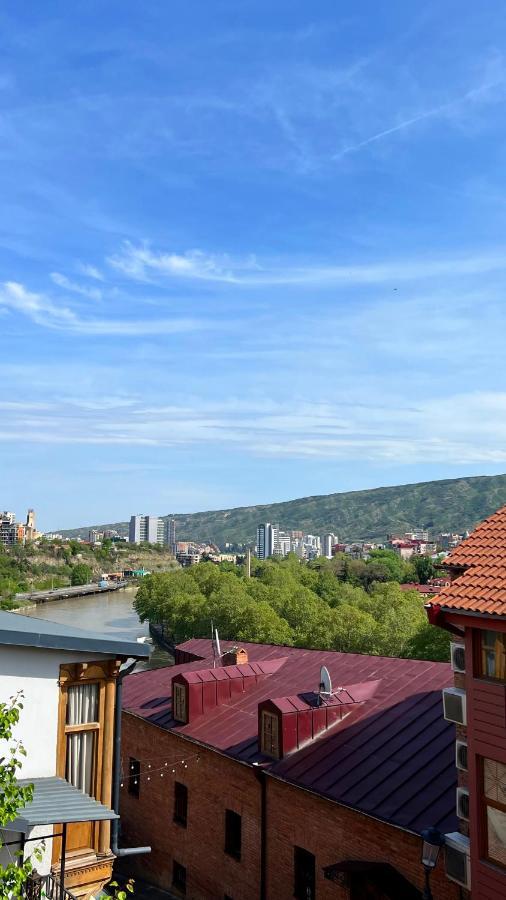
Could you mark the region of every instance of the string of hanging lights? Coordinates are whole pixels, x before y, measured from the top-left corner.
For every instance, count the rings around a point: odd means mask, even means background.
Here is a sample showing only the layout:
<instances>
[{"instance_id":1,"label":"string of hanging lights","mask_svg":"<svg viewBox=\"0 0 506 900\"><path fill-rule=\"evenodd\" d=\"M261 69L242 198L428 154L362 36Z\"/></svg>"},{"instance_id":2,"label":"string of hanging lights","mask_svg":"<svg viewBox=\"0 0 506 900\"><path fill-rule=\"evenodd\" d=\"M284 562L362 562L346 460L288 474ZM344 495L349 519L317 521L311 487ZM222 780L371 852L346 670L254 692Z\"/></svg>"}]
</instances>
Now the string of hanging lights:
<instances>
[{"instance_id":1,"label":"string of hanging lights","mask_svg":"<svg viewBox=\"0 0 506 900\"><path fill-rule=\"evenodd\" d=\"M163 766L155 767L150 762L145 766L145 770L142 774L143 780L150 781L155 776L162 778L176 773L176 767L181 766L186 769L190 761L194 760L198 763L200 759L200 754L193 754L180 759L169 761L165 761ZM124 787L126 782L133 780L134 785L138 784L141 775L136 769L136 765L130 765L130 773L126 775L122 774L120 784L120 788Z\"/></svg>"}]
</instances>

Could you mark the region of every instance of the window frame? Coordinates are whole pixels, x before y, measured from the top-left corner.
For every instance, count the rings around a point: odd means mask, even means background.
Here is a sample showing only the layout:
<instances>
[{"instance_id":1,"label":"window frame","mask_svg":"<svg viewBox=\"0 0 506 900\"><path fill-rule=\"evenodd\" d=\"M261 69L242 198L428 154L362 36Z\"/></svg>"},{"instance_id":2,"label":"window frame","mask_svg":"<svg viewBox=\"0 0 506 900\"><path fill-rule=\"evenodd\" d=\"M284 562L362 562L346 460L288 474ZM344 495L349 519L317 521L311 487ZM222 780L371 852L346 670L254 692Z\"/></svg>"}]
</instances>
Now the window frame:
<instances>
[{"instance_id":1,"label":"window frame","mask_svg":"<svg viewBox=\"0 0 506 900\"><path fill-rule=\"evenodd\" d=\"M98 792L99 760L102 756L104 684L103 679L94 679L74 681L67 684L65 690L65 714L63 732L64 736L63 740L64 748L65 770L64 778L68 781L69 745L69 736L76 734L89 733L94 733L92 764L91 788L90 795L95 799ZM69 693L71 689L82 687L91 687L96 685L97 691L96 704L97 720L78 724L68 724L67 720L69 713Z\"/></svg>"},{"instance_id":2,"label":"window frame","mask_svg":"<svg viewBox=\"0 0 506 900\"><path fill-rule=\"evenodd\" d=\"M231 809L225 808L225 829L224 852L229 856L240 862L242 857L242 818L241 814Z\"/></svg>"},{"instance_id":3,"label":"window frame","mask_svg":"<svg viewBox=\"0 0 506 900\"><path fill-rule=\"evenodd\" d=\"M172 887L186 897L187 889L187 867L173 858L172 877Z\"/></svg>"},{"instance_id":4,"label":"window frame","mask_svg":"<svg viewBox=\"0 0 506 900\"><path fill-rule=\"evenodd\" d=\"M485 762L487 761L504 766L506 770L506 763L487 757L479 757L478 762L479 766L480 784L480 816L482 827L482 840L483 858L488 862L504 871L506 868L506 843L505 846L505 863L490 855L489 848L488 821L488 807L496 810L502 813L506 816L506 801L502 803L486 796L485 789Z\"/></svg>"},{"instance_id":5,"label":"window frame","mask_svg":"<svg viewBox=\"0 0 506 900\"><path fill-rule=\"evenodd\" d=\"M293 896L299 900L315 900L316 892L316 855L304 848L294 844L293 865L293 876L294 880L293 887ZM310 884L305 884L299 883L302 872L304 868L302 860L298 860L298 853L302 858L304 854L307 860L311 857L312 868ZM312 888L309 897L307 891L308 887Z\"/></svg>"},{"instance_id":6,"label":"window frame","mask_svg":"<svg viewBox=\"0 0 506 900\"><path fill-rule=\"evenodd\" d=\"M491 629L479 629L478 642L478 669L480 678L487 679L494 683L506 683L506 632L498 631ZM498 667L502 662L503 675L491 674L487 671L487 654L492 652L495 654L494 662L496 672ZM493 643L487 643L487 636L494 636ZM499 645L502 649L502 660L500 651L497 650Z\"/></svg>"},{"instance_id":7,"label":"window frame","mask_svg":"<svg viewBox=\"0 0 506 900\"><path fill-rule=\"evenodd\" d=\"M175 781L174 784L174 799L173 822L187 829L188 819L188 787L181 782ZM180 808L185 808L183 813Z\"/></svg>"},{"instance_id":8,"label":"window frame","mask_svg":"<svg viewBox=\"0 0 506 900\"><path fill-rule=\"evenodd\" d=\"M280 759L280 718L278 714L264 708L261 712L261 753L275 759ZM270 731L266 726L270 721ZM269 738L268 742L266 739L267 735Z\"/></svg>"},{"instance_id":9,"label":"window frame","mask_svg":"<svg viewBox=\"0 0 506 900\"><path fill-rule=\"evenodd\" d=\"M178 682L175 682L173 686L173 718L177 721L183 723L188 723L188 694L186 685Z\"/></svg>"}]
</instances>

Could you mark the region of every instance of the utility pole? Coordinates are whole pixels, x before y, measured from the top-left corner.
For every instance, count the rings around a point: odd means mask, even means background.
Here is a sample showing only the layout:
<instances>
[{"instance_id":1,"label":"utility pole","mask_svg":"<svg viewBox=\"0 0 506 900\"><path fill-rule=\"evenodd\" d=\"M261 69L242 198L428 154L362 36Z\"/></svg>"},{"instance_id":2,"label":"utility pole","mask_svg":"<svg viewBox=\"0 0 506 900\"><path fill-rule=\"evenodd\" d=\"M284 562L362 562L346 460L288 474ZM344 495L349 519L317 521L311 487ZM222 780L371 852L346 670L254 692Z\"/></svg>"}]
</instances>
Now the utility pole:
<instances>
[{"instance_id":1,"label":"utility pole","mask_svg":"<svg viewBox=\"0 0 506 900\"><path fill-rule=\"evenodd\" d=\"M246 578L250 578L251 576L251 552L250 548L248 548L246 554Z\"/></svg>"}]
</instances>

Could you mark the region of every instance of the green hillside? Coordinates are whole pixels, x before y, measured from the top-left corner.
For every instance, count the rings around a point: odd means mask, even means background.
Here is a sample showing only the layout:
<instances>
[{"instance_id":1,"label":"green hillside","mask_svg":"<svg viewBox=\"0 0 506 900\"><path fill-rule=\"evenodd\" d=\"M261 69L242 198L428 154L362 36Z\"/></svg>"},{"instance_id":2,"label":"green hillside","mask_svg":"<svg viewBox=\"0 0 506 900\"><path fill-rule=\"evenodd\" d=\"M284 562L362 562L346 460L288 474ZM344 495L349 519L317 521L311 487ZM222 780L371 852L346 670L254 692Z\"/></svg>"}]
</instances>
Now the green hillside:
<instances>
[{"instance_id":1,"label":"green hillside","mask_svg":"<svg viewBox=\"0 0 506 900\"><path fill-rule=\"evenodd\" d=\"M178 539L211 540L222 545L226 542L254 541L257 523L268 521L279 524L282 529L302 529L309 533L335 532L343 542L361 539L383 541L388 532L406 530L416 527L427 527L433 532L470 530L480 521L506 503L506 475L452 479L301 498L286 502L188 514L175 513ZM64 531L64 535L86 537L90 527L115 528L125 535L129 526L125 521Z\"/></svg>"}]
</instances>

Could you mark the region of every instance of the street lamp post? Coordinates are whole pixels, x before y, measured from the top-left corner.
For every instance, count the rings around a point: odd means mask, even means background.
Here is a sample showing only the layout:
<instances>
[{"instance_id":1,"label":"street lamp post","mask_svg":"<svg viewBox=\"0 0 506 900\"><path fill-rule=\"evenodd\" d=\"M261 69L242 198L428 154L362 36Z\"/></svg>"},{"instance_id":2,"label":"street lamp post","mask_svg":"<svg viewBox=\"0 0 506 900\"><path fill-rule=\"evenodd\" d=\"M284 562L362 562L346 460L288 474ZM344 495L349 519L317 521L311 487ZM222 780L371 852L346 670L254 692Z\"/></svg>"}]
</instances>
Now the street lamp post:
<instances>
[{"instance_id":1,"label":"street lamp post","mask_svg":"<svg viewBox=\"0 0 506 900\"><path fill-rule=\"evenodd\" d=\"M432 872L436 865L440 850L445 841L444 837L437 828L431 827L422 832L422 837L423 841L421 861L424 868L425 878L425 883L423 895L423 900L433 900L433 897L430 886L430 877Z\"/></svg>"}]
</instances>

